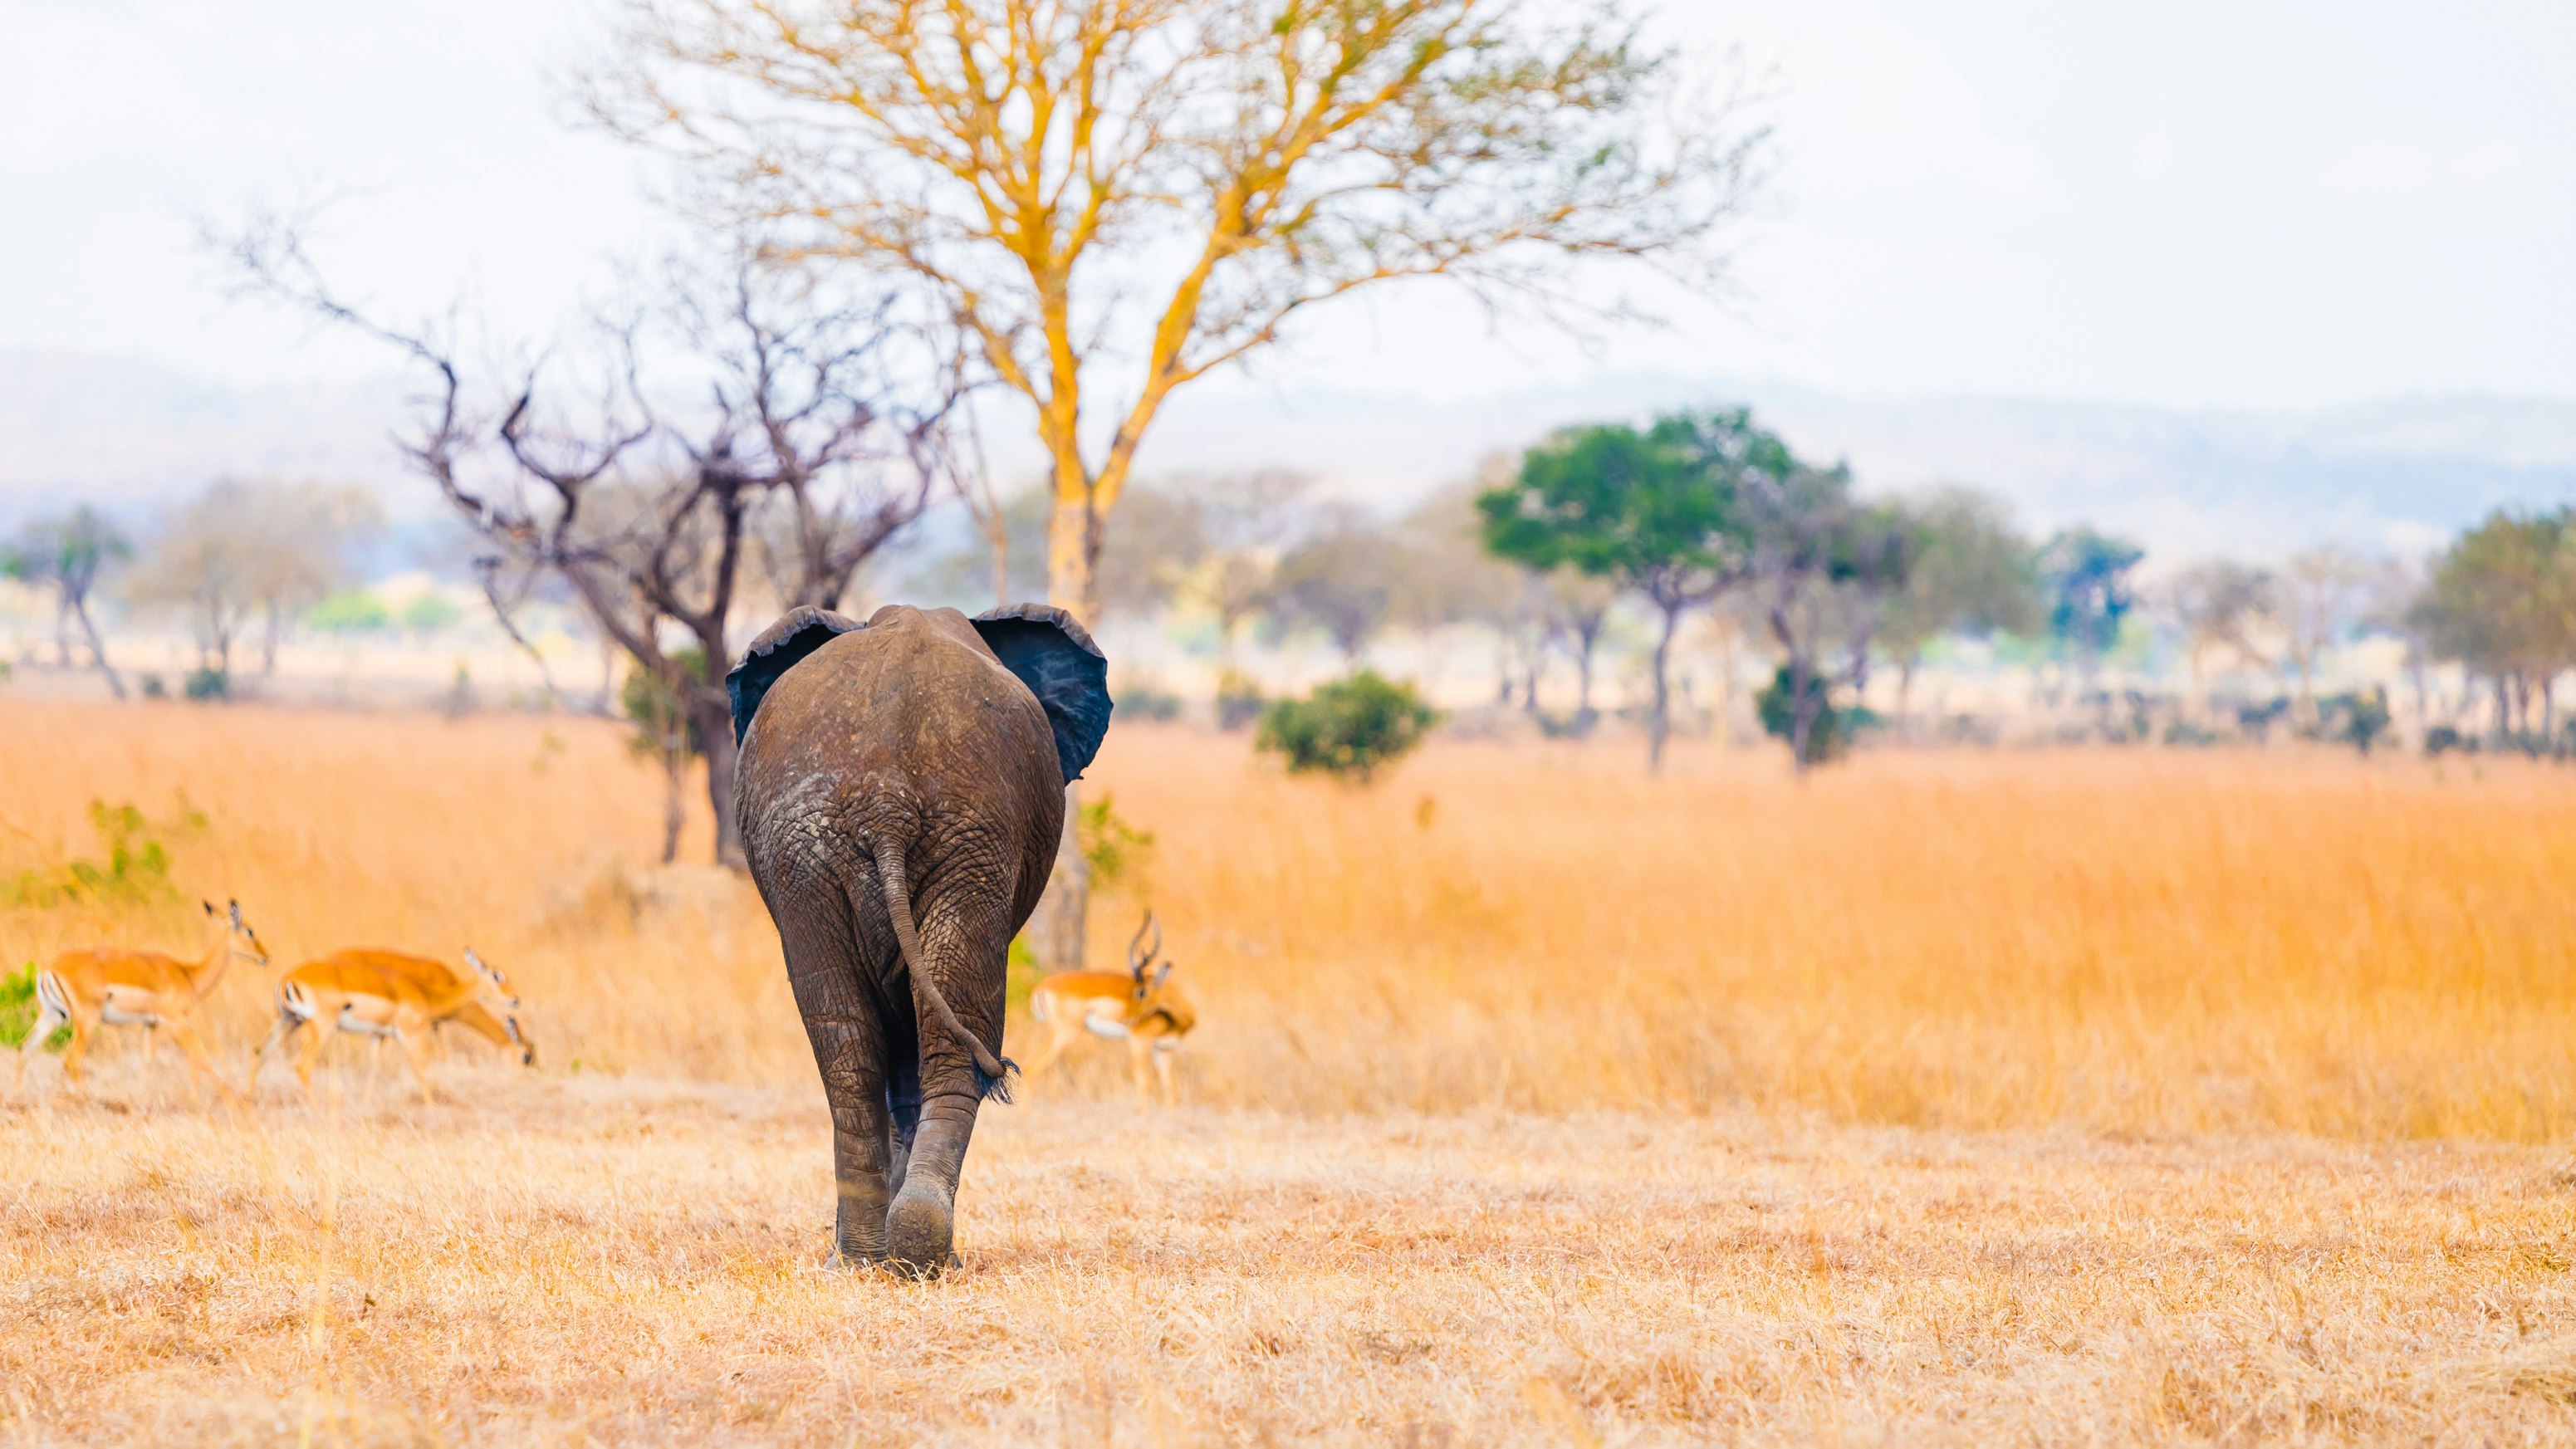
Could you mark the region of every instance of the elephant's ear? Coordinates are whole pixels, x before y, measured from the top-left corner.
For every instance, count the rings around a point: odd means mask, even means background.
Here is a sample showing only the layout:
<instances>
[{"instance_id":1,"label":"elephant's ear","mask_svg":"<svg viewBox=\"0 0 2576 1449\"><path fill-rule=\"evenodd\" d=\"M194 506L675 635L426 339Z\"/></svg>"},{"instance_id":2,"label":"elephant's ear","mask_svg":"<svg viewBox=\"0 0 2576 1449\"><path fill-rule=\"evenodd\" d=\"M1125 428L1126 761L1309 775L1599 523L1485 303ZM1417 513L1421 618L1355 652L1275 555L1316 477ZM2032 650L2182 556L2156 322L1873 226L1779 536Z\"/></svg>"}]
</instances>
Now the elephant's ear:
<instances>
[{"instance_id":1,"label":"elephant's ear","mask_svg":"<svg viewBox=\"0 0 2576 1449\"><path fill-rule=\"evenodd\" d=\"M1078 778L1096 754L1108 726L1113 704L1106 685L1107 665L1104 655L1081 625L1065 610L1038 604L1022 604L986 612L972 621L987 646L1036 696L1051 724L1064 780L1069 783Z\"/></svg>"},{"instance_id":2,"label":"elephant's ear","mask_svg":"<svg viewBox=\"0 0 2576 1449\"><path fill-rule=\"evenodd\" d=\"M810 606L800 606L782 617L754 640L741 660L726 676L736 743L742 742L766 692L792 667L837 636L864 628L863 624L840 614Z\"/></svg>"}]
</instances>

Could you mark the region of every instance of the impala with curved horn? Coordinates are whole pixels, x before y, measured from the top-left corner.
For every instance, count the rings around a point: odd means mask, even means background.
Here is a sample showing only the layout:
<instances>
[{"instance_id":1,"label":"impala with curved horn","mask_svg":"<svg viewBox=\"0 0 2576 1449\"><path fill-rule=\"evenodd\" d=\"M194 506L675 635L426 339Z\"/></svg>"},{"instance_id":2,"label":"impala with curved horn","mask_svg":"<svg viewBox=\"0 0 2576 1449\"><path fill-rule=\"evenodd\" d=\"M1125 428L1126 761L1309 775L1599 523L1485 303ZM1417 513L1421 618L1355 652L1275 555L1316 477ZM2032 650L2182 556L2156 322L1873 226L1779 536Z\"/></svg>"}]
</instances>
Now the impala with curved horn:
<instances>
[{"instance_id":1,"label":"impala with curved horn","mask_svg":"<svg viewBox=\"0 0 2576 1449\"><path fill-rule=\"evenodd\" d=\"M202 906L217 935L204 956L191 963L157 951L103 948L65 953L39 972L35 981L39 1012L20 1048L17 1077L22 1084L27 1061L57 1029L68 1022L74 1034L62 1061L66 1078L76 1090L81 1084L81 1068L94 1034L100 1025L138 1025L157 1033L166 1031L187 1061L193 1079L201 1074L229 1104L240 1099L216 1071L191 1020L196 1007L213 991L236 956L265 967L270 958L234 900L221 910L208 901Z\"/></svg>"},{"instance_id":2,"label":"impala with curved horn","mask_svg":"<svg viewBox=\"0 0 2576 1449\"><path fill-rule=\"evenodd\" d=\"M425 1103L436 1101L424 1072L434 1024L444 1021L474 1030L533 1066L535 1052L518 1022L519 998L509 992L501 974L468 948L463 954L472 972L462 975L439 961L388 951L353 948L298 966L281 977L277 995L278 1021L255 1055L249 1078L252 1086L270 1054L301 1030L311 1029L295 1056L295 1069L309 1101L317 1101L312 1072L332 1032L393 1039L402 1046Z\"/></svg>"},{"instance_id":3,"label":"impala with curved horn","mask_svg":"<svg viewBox=\"0 0 2576 1449\"><path fill-rule=\"evenodd\" d=\"M1166 1104L1175 1102L1171 1058L1195 1024L1195 1012L1172 979L1173 962L1154 963L1162 948L1162 933L1150 910L1128 948L1128 970L1063 972L1044 978L1033 991L1028 1004L1033 1020L1049 1029L1049 1038L1023 1075L1032 1079L1061 1056L1083 1033L1125 1041L1129 1044L1132 1077L1140 1096L1147 1095L1146 1069L1149 1057Z\"/></svg>"}]
</instances>

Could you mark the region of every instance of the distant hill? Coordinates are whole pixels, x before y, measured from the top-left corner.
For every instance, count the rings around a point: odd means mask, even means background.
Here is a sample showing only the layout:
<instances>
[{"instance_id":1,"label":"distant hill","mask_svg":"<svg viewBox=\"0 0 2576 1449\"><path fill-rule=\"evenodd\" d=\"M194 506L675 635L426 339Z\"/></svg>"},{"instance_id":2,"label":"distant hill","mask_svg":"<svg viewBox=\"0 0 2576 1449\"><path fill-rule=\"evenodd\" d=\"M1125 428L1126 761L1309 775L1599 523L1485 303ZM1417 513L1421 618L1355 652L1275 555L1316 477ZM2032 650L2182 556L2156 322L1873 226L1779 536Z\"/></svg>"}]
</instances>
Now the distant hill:
<instances>
[{"instance_id":1,"label":"distant hill","mask_svg":"<svg viewBox=\"0 0 2576 1449\"><path fill-rule=\"evenodd\" d=\"M2576 500L2576 399L2419 395L2307 412L2197 412L2110 403L1998 398L1863 399L1771 382L1647 375L1450 401L1318 391L1262 392L1241 384L1185 394L1166 417L1144 460L1145 472L1291 466L1324 475L1339 491L1394 507L1562 424L1721 401L1747 401L1804 453L1850 460L1868 490L1905 491L1947 479L1975 484L2014 501L2034 529L2082 520L2139 538L2163 559L2219 553L2271 558L2324 538L2401 554L2424 550L2497 506L2549 506ZM404 415L405 386L391 374L297 387L235 387L142 361L83 353L0 351L0 523L78 495L141 519L153 503L223 474L321 475L376 484L395 513L425 519L437 511L423 488L405 476L386 439ZM1001 447L998 466L1034 472L1034 450Z\"/></svg>"}]
</instances>

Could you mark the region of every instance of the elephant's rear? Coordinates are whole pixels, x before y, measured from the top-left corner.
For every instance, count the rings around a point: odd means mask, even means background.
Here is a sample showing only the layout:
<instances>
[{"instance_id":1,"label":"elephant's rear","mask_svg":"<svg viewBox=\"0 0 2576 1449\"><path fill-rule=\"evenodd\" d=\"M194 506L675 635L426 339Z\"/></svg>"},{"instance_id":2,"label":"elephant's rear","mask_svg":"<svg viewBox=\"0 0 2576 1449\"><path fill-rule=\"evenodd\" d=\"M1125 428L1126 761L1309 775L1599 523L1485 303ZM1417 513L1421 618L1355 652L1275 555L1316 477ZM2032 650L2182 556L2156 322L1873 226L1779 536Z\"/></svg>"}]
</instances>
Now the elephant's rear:
<instances>
[{"instance_id":1,"label":"elephant's rear","mask_svg":"<svg viewBox=\"0 0 2576 1449\"><path fill-rule=\"evenodd\" d=\"M1077 625L1056 611L1028 608L969 621L955 612L888 607L865 624L801 609L766 632L729 679L744 750L737 771L737 807L747 858L780 931L790 976L832 1107L841 1251L934 1269L947 1260L954 1187L979 1102L1008 1078L1000 1051L1008 943L1042 894L1061 832L1065 778L1087 762L1106 723L1105 662Z\"/></svg>"},{"instance_id":2,"label":"elephant's rear","mask_svg":"<svg viewBox=\"0 0 2576 1449\"><path fill-rule=\"evenodd\" d=\"M831 640L778 678L759 703L737 770L737 815L755 875L781 885L828 880L846 890L870 869L876 845L889 840L904 846L916 889L956 870L1004 883L1015 925L1034 907L1061 823L1063 792L1047 716L1026 687L977 644L959 615L954 624L906 608Z\"/></svg>"}]
</instances>

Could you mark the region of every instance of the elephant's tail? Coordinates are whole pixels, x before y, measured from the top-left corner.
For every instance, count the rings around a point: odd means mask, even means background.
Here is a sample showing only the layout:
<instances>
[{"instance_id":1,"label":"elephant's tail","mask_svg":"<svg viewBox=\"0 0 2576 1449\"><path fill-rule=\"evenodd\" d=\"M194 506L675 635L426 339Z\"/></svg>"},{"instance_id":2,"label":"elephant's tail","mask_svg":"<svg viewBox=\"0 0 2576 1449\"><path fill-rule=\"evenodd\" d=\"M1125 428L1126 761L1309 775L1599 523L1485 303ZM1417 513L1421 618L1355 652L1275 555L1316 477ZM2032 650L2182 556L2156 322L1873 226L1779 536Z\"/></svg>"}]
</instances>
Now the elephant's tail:
<instances>
[{"instance_id":1,"label":"elephant's tail","mask_svg":"<svg viewBox=\"0 0 2576 1449\"><path fill-rule=\"evenodd\" d=\"M954 1014L934 980L924 968L916 925L910 903L906 865L901 844L881 834L874 848L874 860L899 949L911 978L946 1031L969 1050L981 1077L984 1093L1006 1103L1010 1101L1009 1078L1018 1068L1008 1058L996 1058Z\"/></svg>"}]
</instances>

